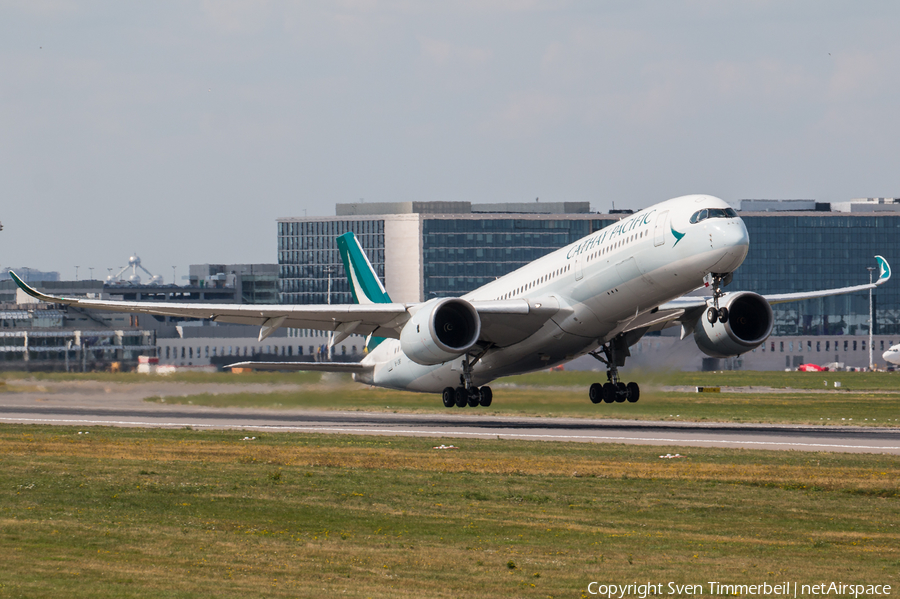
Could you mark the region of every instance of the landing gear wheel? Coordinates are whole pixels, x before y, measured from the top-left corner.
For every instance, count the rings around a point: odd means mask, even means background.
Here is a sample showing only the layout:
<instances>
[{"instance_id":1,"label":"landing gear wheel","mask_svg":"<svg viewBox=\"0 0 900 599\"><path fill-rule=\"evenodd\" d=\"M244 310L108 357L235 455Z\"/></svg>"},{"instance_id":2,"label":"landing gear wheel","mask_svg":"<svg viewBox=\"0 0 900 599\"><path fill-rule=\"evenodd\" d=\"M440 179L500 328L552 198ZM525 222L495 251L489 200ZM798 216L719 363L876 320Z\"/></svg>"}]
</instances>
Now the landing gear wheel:
<instances>
[{"instance_id":1,"label":"landing gear wheel","mask_svg":"<svg viewBox=\"0 0 900 599\"><path fill-rule=\"evenodd\" d=\"M455 400L456 406L462 408L468 406L468 392L465 387L460 386L455 389Z\"/></svg>"},{"instance_id":2,"label":"landing gear wheel","mask_svg":"<svg viewBox=\"0 0 900 599\"><path fill-rule=\"evenodd\" d=\"M450 408L455 406L456 400L456 393L454 388L450 387L443 388L442 397L443 403L445 407Z\"/></svg>"},{"instance_id":3,"label":"landing gear wheel","mask_svg":"<svg viewBox=\"0 0 900 599\"><path fill-rule=\"evenodd\" d=\"M472 388L468 393L468 407L478 407L480 403L481 397L481 393L478 388Z\"/></svg>"},{"instance_id":4,"label":"landing gear wheel","mask_svg":"<svg viewBox=\"0 0 900 599\"><path fill-rule=\"evenodd\" d=\"M608 382L603 385L602 390L602 398L605 403L614 403L616 396L616 390L613 384Z\"/></svg>"},{"instance_id":5,"label":"landing gear wheel","mask_svg":"<svg viewBox=\"0 0 900 599\"><path fill-rule=\"evenodd\" d=\"M626 385L626 397L627 401L633 403L638 401L640 397L640 390L638 384L633 382L631 382Z\"/></svg>"},{"instance_id":6,"label":"landing gear wheel","mask_svg":"<svg viewBox=\"0 0 900 599\"><path fill-rule=\"evenodd\" d=\"M491 405L492 401L492 389L488 386L483 386L480 390L480 405L483 407L487 407Z\"/></svg>"},{"instance_id":7,"label":"landing gear wheel","mask_svg":"<svg viewBox=\"0 0 900 599\"><path fill-rule=\"evenodd\" d=\"M706 317L709 323L715 324L719 318L719 314L717 309L713 307L709 307L706 313ZM726 315L727 317L727 310Z\"/></svg>"},{"instance_id":8,"label":"landing gear wheel","mask_svg":"<svg viewBox=\"0 0 900 599\"><path fill-rule=\"evenodd\" d=\"M727 322L729 317L729 312L727 307L723 307L718 310L718 318L719 322L723 323L723 324Z\"/></svg>"},{"instance_id":9,"label":"landing gear wheel","mask_svg":"<svg viewBox=\"0 0 900 599\"><path fill-rule=\"evenodd\" d=\"M595 383L590 386L589 397L593 403L603 402L608 403L631 401L636 401L640 391L635 383L624 384L620 382L618 368L625 366L625 358L631 355L629 351L629 338L622 333L611 340L601 345L595 350L588 353L606 366L608 383L603 384ZM712 323L719 316L718 308L710 307L706 314Z\"/></svg>"}]
</instances>

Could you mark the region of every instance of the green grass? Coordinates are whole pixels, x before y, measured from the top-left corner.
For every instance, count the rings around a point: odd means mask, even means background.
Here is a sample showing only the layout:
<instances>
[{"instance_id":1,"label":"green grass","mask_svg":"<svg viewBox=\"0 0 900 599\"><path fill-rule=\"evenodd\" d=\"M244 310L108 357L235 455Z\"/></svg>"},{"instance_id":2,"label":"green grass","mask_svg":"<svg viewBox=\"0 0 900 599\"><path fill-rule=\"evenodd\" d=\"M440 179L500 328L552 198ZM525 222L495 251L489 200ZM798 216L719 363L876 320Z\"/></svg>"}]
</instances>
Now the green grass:
<instances>
[{"instance_id":1,"label":"green grass","mask_svg":"<svg viewBox=\"0 0 900 599\"><path fill-rule=\"evenodd\" d=\"M670 420L886 426L900 426L900 373L713 372L623 372L623 378L641 383L643 398L636 404L591 404L586 397L589 384L605 377L604 373L569 371L565 372L543 372L500 379L493 384L494 402L490 408L454 409L452 413L476 416L505 415L557 416L651 420ZM167 381L187 383L273 384L272 393L191 394L184 396L150 397L150 401L226 407L302 408L447 413L437 394L406 393L366 387L352 382L347 376L313 373L187 373L161 377L128 373L115 374L7 373L0 374L0 393L35 389L29 382L98 380L109 382L135 384L152 381ZM739 387L745 391L714 394L674 391L670 389L692 389L697 386ZM279 390L274 385L297 385L294 391ZM841 381L841 389L834 389L834 381Z\"/></svg>"},{"instance_id":2,"label":"green grass","mask_svg":"<svg viewBox=\"0 0 900 599\"><path fill-rule=\"evenodd\" d=\"M851 384L836 392L832 386L811 392L812 380L796 372L793 379L786 377L777 382L796 383L795 390L707 393L659 390L660 378L639 374L635 377L643 385L642 398L638 403L591 404L585 390L597 373L570 372L566 373L542 373L505 379L494 386L494 400L491 408L465 409L452 408L452 413L476 416L509 415L687 421L748 422L876 426L900 426L900 394L883 391L852 391L847 388L881 387L887 384L873 373L850 373L870 376L849 380ZM179 397L150 397L147 401L226 407L333 409L425 413L447 413L438 395L401 392L355 385L347 379L332 378L330 383L300 387L295 391L277 391L270 393L193 394ZM675 386L731 386L734 382L748 381L758 388L764 379L759 373L738 378L725 378L725 374L680 373L674 380L664 377Z\"/></svg>"},{"instance_id":3,"label":"green grass","mask_svg":"<svg viewBox=\"0 0 900 599\"><path fill-rule=\"evenodd\" d=\"M501 441L454 441L459 450L434 451L435 440L177 430L89 429L8 425L0 427L0 597L331 597L580 597L594 580L623 584L638 581L755 583L788 580L810 583L833 580L897 585L900 562L900 457ZM687 457L662 461L658 455L678 451Z\"/></svg>"},{"instance_id":4,"label":"green grass","mask_svg":"<svg viewBox=\"0 0 900 599\"><path fill-rule=\"evenodd\" d=\"M634 380L644 385L667 386L717 386L786 388L797 389L833 389L833 381L841 381L843 391L890 391L900 393L900 372L832 372L822 373L737 371L697 372L622 370L623 380ZM137 383L152 380L161 380L188 383L251 383L306 384L319 381L322 375L318 373L304 372L289 373L271 372L234 373L226 372L209 373L197 372L178 373L162 376L133 373L53 373L0 371L0 380L5 381L28 379L39 381L74 381L85 380L128 383ZM492 385L497 386L508 384L535 387L577 387L586 389L593 382L605 382L605 372L573 371L544 372L501 378Z\"/></svg>"},{"instance_id":5,"label":"green grass","mask_svg":"<svg viewBox=\"0 0 900 599\"><path fill-rule=\"evenodd\" d=\"M834 390L834 381L840 381L842 391L888 391L900 393L900 372L823 372L817 373L773 371L719 371L711 372L653 371L624 371L620 374L624 380L634 380L644 385L669 386L693 386L762 387L784 389ZM605 372L565 371L561 372L542 372L505 378L498 382L532 386L573 386L586 387L593 382L605 382Z\"/></svg>"}]
</instances>

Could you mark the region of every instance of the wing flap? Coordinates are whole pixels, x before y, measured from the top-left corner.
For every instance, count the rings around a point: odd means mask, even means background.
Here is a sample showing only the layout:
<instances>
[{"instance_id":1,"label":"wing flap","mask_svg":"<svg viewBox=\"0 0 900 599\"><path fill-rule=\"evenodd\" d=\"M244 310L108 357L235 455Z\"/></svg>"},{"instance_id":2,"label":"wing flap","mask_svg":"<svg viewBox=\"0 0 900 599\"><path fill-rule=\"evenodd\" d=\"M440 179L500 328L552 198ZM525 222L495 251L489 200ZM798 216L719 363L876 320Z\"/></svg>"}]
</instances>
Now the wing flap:
<instances>
[{"instance_id":1,"label":"wing flap","mask_svg":"<svg viewBox=\"0 0 900 599\"><path fill-rule=\"evenodd\" d=\"M659 310L655 312L649 312L640 315L630 321L621 332L626 333L638 329L659 330L673 324L681 319L685 312L681 307L675 309Z\"/></svg>"}]
</instances>

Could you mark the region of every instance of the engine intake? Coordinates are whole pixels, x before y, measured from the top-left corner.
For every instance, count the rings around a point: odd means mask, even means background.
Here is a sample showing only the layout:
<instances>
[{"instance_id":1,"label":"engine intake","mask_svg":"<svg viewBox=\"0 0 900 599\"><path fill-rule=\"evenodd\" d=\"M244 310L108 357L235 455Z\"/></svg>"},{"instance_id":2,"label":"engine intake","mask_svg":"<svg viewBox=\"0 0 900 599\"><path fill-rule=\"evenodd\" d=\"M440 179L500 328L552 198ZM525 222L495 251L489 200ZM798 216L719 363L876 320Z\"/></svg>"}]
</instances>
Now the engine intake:
<instances>
[{"instance_id":1,"label":"engine intake","mask_svg":"<svg viewBox=\"0 0 900 599\"><path fill-rule=\"evenodd\" d=\"M461 355L474 346L480 336L481 324L478 313L469 302L456 298L443 298L430 301L423 305L404 326L400 336L401 348L410 359L419 364L426 365L434 365L442 363Z\"/></svg>"},{"instance_id":2,"label":"engine intake","mask_svg":"<svg viewBox=\"0 0 900 599\"><path fill-rule=\"evenodd\" d=\"M752 350L764 343L772 331L774 323L773 313L770 305L761 295L751 292L739 292L723 296L720 300L719 305L728 309L728 319L726 323L718 322L711 324L704 314L694 328L694 338L700 350L711 357L722 358L736 356ZM712 300L707 304L712 306Z\"/></svg>"}]
</instances>

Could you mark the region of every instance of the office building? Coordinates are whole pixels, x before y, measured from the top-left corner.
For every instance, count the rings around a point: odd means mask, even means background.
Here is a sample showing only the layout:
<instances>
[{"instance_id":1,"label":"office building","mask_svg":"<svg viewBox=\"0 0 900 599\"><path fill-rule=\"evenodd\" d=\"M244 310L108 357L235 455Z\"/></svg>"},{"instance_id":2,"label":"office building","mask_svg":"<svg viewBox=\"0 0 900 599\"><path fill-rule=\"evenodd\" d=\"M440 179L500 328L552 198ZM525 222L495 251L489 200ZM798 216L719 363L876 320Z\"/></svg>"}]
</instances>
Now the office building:
<instances>
[{"instance_id":1,"label":"office building","mask_svg":"<svg viewBox=\"0 0 900 599\"><path fill-rule=\"evenodd\" d=\"M509 204L478 205L467 202L404 202L385 204L338 204L335 217L278 219L279 296L282 304L352 303L352 298L335 240L336 236L353 231L394 302L414 302L432 298L461 295L617 220L621 216L591 214L587 202Z\"/></svg>"}]
</instances>

